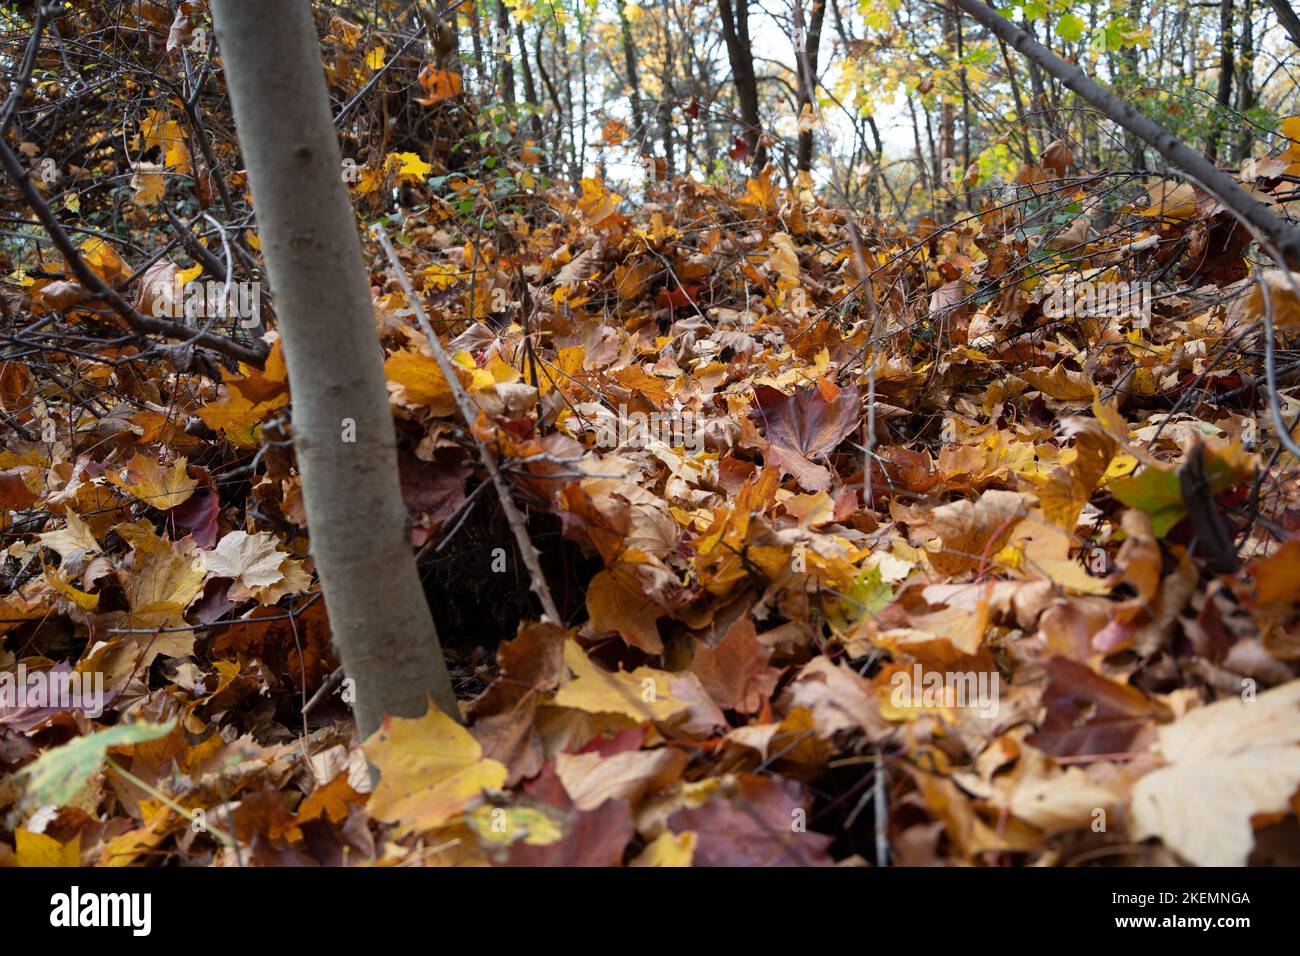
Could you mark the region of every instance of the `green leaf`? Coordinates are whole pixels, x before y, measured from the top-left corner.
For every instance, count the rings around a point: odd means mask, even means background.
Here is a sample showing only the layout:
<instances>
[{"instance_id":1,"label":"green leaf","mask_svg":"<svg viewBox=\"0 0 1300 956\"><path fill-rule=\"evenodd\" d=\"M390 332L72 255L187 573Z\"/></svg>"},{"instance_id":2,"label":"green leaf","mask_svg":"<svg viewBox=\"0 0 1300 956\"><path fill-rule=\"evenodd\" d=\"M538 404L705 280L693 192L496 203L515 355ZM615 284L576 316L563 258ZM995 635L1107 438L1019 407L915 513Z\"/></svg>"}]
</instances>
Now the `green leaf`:
<instances>
[{"instance_id":1,"label":"green leaf","mask_svg":"<svg viewBox=\"0 0 1300 956\"><path fill-rule=\"evenodd\" d=\"M108 749L153 740L172 732L175 720L160 725L144 722L116 726L77 738L48 752L20 772L27 777L25 803L36 806L65 806L99 769Z\"/></svg>"},{"instance_id":2,"label":"green leaf","mask_svg":"<svg viewBox=\"0 0 1300 956\"><path fill-rule=\"evenodd\" d=\"M1065 13L1058 21L1055 28L1055 34L1068 42L1077 42L1083 35L1083 23L1074 13Z\"/></svg>"},{"instance_id":3,"label":"green leaf","mask_svg":"<svg viewBox=\"0 0 1300 956\"><path fill-rule=\"evenodd\" d=\"M834 626L845 629L869 614L873 615L891 602L894 596L892 588L883 580L879 567L873 567L860 572L854 579L854 583L837 603L827 609L829 618Z\"/></svg>"},{"instance_id":4,"label":"green leaf","mask_svg":"<svg viewBox=\"0 0 1300 956\"><path fill-rule=\"evenodd\" d=\"M1128 506L1144 512L1150 517L1155 537L1161 538L1184 518L1187 512L1183 499L1178 475L1175 469L1150 466L1136 475L1117 479L1109 484L1109 489L1114 496Z\"/></svg>"}]
</instances>

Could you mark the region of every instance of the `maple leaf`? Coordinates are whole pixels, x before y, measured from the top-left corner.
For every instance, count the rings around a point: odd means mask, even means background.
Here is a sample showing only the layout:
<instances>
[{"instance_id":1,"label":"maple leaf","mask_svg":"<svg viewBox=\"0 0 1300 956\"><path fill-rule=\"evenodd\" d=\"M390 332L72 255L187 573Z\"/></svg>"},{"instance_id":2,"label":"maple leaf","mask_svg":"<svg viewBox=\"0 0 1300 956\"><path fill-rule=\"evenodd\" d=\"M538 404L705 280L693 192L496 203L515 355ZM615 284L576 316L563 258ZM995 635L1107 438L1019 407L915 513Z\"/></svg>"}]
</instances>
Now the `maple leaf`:
<instances>
[{"instance_id":1,"label":"maple leaf","mask_svg":"<svg viewBox=\"0 0 1300 956\"><path fill-rule=\"evenodd\" d=\"M576 641L567 640L564 649L564 664L573 673L573 679L559 688L555 698L555 705L587 712L623 714L639 722L664 720L686 709L689 704L675 698L671 692L672 675L647 667L639 667L630 672L607 672L591 661Z\"/></svg>"},{"instance_id":2,"label":"maple leaf","mask_svg":"<svg viewBox=\"0 0 1300 956\"><path fill-rule=\"evenodd\" d=\"M65 560L71 559L78 553L96 552L100 551L100 546L89 526L75 513L69 510L65 515L65 527L59 530L40 534L38 538L42 545L56 552Z\"/></svg>"},{"instance_id":3,"label":"maple leaf","mask_svg":"<svg viewBox=\"0 0 1300 956\"><path fill-rule=\"evenodd\" d=\"M649 750L634 750L607 756L594 752L556 755L555 772L575 805L581 810L593 810L609 799L624 799L634 806L648 793L656 791L677 780L689 760L687 753L675 748L666 747Z\"/></svg>"},{"instance_id":4,"label":"maple leaf","mask_svg":"<svg viewBox=\"0 0 1300 956\"><path fill-rule=\"evenodd\" d=\"M1191 711L1176 722L1159 728L1155 748L1167 764L1145 775L1136 784L1131 797L1132 831L1137 839L1156 836L1190 862L1202 866L1245 866L1254 843L1251 816L1288 812L1292 797L1300 786L1300 680L1292 680L1253 699L1228 698Z\"/></svg>"},{"instance_id":5,"label":"maple leaf","mask_svg":"<svg viewBox=\"0 0 1300 956\"><path fill-rule=\"evenodd\" d=\"M455 404L451 389L447 383L437 362L432 356L413 350L403 350L394 353L385 361L384 370L388 380L403 387L403 395L410 404L428 406L435 415L443 416L452 414Z\"/></svg>"},{"instance_id":6,"label":"maple leaf","mask_svg":"<svg viewBox=\"0 0 1300 956\"><path fill-rule=\"evenodd\" d=\"M627 140L629 133L626 122L612 117L606 120L602 127L602 132L601 144L612 146L620 145Z\"/></svg>"},{"instance_id":7,"label":"maple leaf","mask_svg":"<svg viewBox=\"0 0 1300 956\"><path fill-rule=\"evenodd\" d=\"M638 566L620 561L595 576L588 586L586 601L593 627L601 631L615 631L631 645L651 654L663 653L663 645L656 626L656 621L664 612L649 595L637 573Z\"/></svg>"},{"instance_id":8,"label":"maple leaf","mask_svg":"<svg viewBox=\"0 0 1300 956\"><path fill-rule=\"evenodd\" d=\"M773 463L785 474L794 476L808 492L823 491L830 487L830 472L808 460L833 450L858 424L861 414L857 386L839 389L832 385L820 384L814 387L797 389L789 396L769 386L761 385L754 389L756 406L750 417L761 423L769 445L763 451L772 455Z\"/></svg>"},{"instance_id":9,"label":"maple leaf","mask_svg":"<svg viewBox=\"0 0 1300 956\"><path fill-rule=\"evenodd\" d=\"M755 713L776 687L781 672L767 665L768 652L758 641L754 625L747 616L738 620L729 628L716 648L698 647L690 667L715 702L722 708L745 713Z\"/></svg>"},{"instance_id":10,"label":"maple leaf","mask_svg":"<svg viewBox=\"0 0 1300 956\"><path fill-rule=\"evenodd\" d=\"M416 102L424 106L432 106L461 94L462 90L462 79L460 74L450 70L433 68L426 66L419 75L419 85L426 91L426 96L416 98Z\"/></svg>"},{"instance_id":11,"label":"maple leaf","mask_svg":"<svg viewBox=\"0 0 1300 956\"><path fill-rule=\"evenodd\" d=\"M1136 689L1104 678L1083 664L1056 655L1044 665L1050 679L1042 697L1047 712L1041 730L1025 738L1031 745L1055 756L1075 756L1083 754L1117 754L1129 751L1140 734L1149 730L1158 711L1155 705Z\"/></svg>"},{"instance_id":12,"label":"maple leaf","mask_svg":"<svg viewBox=\"0 0 1300 956\"><path fill-rule=\"evenodd\" d=\"M826 866L832 863L826 851L833 837L791 826L801 809L806 817L809 800L802 786L795 781L741 773L702 807L679 810L668 821L674 833L693 832L696 836L692 864L698 866Z\"/></svg>"},{"instance_id":13,"label":"maple leaf","mask_svg":"<svg viewBox=\"0 0 1300 956\"><path fill-rule=\"evenodd\" d=\"M45 579L58 593L83 610L93 610L98 607L100 596L96 594L91 594L83 591L64 581L55 568L49 566L45 567Z\"/></svg>"},{"instance_id":14,"label":"maple leaf","mask_svg":"<svg viewBox=\"0 0 1300 956\"><path fill-rule=\"evenodd\" d=\"M1033 388L1055 399L1065 401L1092 401L1096 393L1095 384L1083 373L1068 369L1062 364L1058 364L1049 371L1034 369L1020 371L1019 376Z\"/></svg>"},{"instance_id":15,"label":"maple leaf","mask_svg":"<svg viewBox=\"0 0 1300 956\"><path fill-rule=\"evenodd\" d=\"M276 537L267 531L250 535L243 531L234 531L221 538L215 549L203 553L203 561L210 575L232 579L232 584L228 595L231 600L239 601L252 597L264 604L272 604L286 594L304 590L310 586L310 577L302 571L300 563L292 559L290 555L278 549Z\"/></svg>"},{"instance_id":16,"label":"maple leaf","mask_svg":"<svg viewBox=\"0 0 1300 956\"><path fill-rule=\"evenodd\" d=\"M655 838L629 865L636 867L691 867L698 836L693 831L685 831L676 834L666 831Z\"/></svg>"},{"instance_id":17,"label":"maple leaf","mask_svg":"<svg viewBox=\"0 0 1300 956\"><path fill-rule=\"evenodd\" d=\"M61 841L43 833L36 833L19 827L15 832L15 853L17 865L21 867L75 867L80 865L80 849L81 837L77 835L66 841Z\"/></svg>"},{"instance_id":18,"label":"maple leaf","mask_svg":"<svg viewBox=\"0 0 1300 956\"><path fill-rule=\"evenodd\" d=\"M430 703L427 713L419 718L386 717L383 726L362 744L367 758L379 772L379 781L367 804L367 811L378 820L398 824L399 835L438 828L477 799L485 788L498 788L505 782L507 769L496 761L483 758L480 745L468 731Z\"/></svg>"},{"instance_id":19,"label":"maple leaf","mask_svg":"<svg viewBox=\"0 0 1300 956\"><path fill-rule=\"evenodd\" d=\"M600 225L614 215L622 197L608 190L600 180L584 177L580 182L582 193L578 206L587 224L593 226Z\"/></svg>"},{"instance_id":20,"label":"maple leaf","mask_svg":"<svg viewBox=\"0 0 1300 956\"><path fill-rule=\"evenodd\" d=\"M151 528L135 529L125 525L117 525L114 529L134 546L131 564L126 573L125 593L133 626L173 627L182 624L185 611L202 590L207 573L201 554L188 539L182 542L172 542L153 536Z\"/></svg>"},{"instance_id":21,"label":"maple leaf","mask_svg":"<svg viewBox=\"0 0 1300 956\"><path fill-rule=\"evenodd\" d=\"M1273 553L1252 562L1247 569L1248 576L1254 581L1257 600L1262 604L1283 604L1300 602L1300 574L1296 573L1300 565L1300 538L1291 538L1286 541Z\"/></svg>"},{"instance_id":22,"label":"maple leaf","mask_svg":"<svg viewBox=\"0 0 1300 956\"><path fill-rule=\"evenodd\" d=\"M1105 474L1115 451L1116 443L1100 426L1090 420L1084 419L1070 426L1074 433L1073 455L1070 460L1052 471L1038 489L1038 498L1045 518L1067 531L1073 532L1083 507L1087 504L1098 483Z\"/></svg>"},{"instance_id":23,"label":"maple leaf","mask_svg":"<svg viewBox=\"0 0 1300 956\"><path fill-rule=\"evenodd\" d=\"M241 366L240 375L234 375L222 369L223 386L221 397L198 408L197 414L209 428L222 431L234 443L242 447L255 447L260 444L260 431L257 426L272 412L288 404L289 398L286 367L281 342L277 339L272 346L262 370Z\"/></svg>"},{"instance_id":24,"label":"maple leaf","mask_svg":"<svg viewBox=\"0 0 1300 956\"><path fill-rule=\"evenodd\" d=\"M960 500L935 508L930 517L930 525L940 536L942 545L926 553L934 568L944 574L956 574L984 563L1007 543L1016 524L1028 509L1026 496L1019 493L997 490L986 491L977 501Z\"/></svg>"},{"instance_id":25,"label":"maple leaf","mask_svg":"<svg viewBox=\"0 0 1300 956\"><path fill-rule=\"evenodd\" d=\"M170 468L165 468L152 457L137 453L126 463L124 476L107 469L103 474L107 480L135 498L157 509L165 510L178 506L187 500L198 485L198 481L188 477L186 457L179 457Z\"/></svg>"},{"instance_id":26,"label":"maple leaf","mask_svg":"<svg viewBox=\"0 0 1300 956\"><path fill-rule=\"evenodd\" d=\"M786 279L798 281L800 270L797 250L792 239L787 233L777 232L769 236L769 242L773 248L768 260L768 265Z\"/></svg>"},{"instance_id":27,"label":"maple leaf","mask_svg":"<svg viewBox=\"0 0 1300 956\"><path fill-rule=\"evenodd\" d=\"M386 165L397 170L397 182L422 183L433 171L432 165L425 162L414 152L400 152L398 153L389 153L386 158Z\"/></svg>"}]
</instances>

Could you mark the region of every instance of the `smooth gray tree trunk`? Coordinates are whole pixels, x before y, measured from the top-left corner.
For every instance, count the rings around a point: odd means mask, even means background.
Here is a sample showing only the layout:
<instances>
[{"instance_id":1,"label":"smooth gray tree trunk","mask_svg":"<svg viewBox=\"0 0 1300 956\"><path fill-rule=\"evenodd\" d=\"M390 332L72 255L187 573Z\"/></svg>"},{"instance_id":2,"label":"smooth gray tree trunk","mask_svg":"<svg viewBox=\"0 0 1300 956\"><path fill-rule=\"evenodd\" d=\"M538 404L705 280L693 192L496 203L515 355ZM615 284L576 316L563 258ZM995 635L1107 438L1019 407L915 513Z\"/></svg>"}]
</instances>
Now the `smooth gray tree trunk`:
<instances>
[{"instance_id":1,"label":"smooth gray tree trunk","mask_svg":"<svg viewBox=\"0 0 1300 956\"><path fill-rule=\"evenodd\" d=\"M316 30L308 0L213 0L214 22L278 317L291 388L293 442L302 479L311 551L320 577L334 641L347 676L354 681L354 713L363 736L375 731L386 715L420 716L431 698L439 708L459 719L455 698L405 530L406 514L398 477L395 434L355 215L342 179L341 155L332 122Z\"/></svg>"}]
</instances>

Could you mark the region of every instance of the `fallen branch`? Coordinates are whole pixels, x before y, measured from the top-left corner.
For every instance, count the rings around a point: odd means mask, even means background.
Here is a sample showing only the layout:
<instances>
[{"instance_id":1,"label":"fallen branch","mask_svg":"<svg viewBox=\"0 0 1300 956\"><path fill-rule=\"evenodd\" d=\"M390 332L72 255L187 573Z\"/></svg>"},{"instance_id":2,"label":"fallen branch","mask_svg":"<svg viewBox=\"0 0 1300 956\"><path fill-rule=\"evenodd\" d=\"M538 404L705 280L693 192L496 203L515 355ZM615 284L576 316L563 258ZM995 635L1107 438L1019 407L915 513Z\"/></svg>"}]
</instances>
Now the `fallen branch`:
<instances>
[{"instance_id":1,"label":"fallen branch","mask_svg":"<svg viewBox=\"0 0 1300 956\"><path fill-rule=\"evenodd\" d=\"M1060 58L982 0L953 0L956 4L995 35L1051 74L1091 105L1156 150L1218 200L1227 209L1256 230L1287 260L1300 264L1300 229L1283 219L1253 197L1236 181L1164 128L1141 114L1090 78L1081 68Z\"/></svg>"},{"instance_id":2,"label":"fallen branch","mask_svg":"<svg viewBox=\"0 0 1300 956\"><path fill-rule=\"evenodd\" d=\"M1300 49L1300 18L1287 0L1269 0L1276 14L1280 25L1284 28L1293 44Z\"/></svg>"}]
</instances>

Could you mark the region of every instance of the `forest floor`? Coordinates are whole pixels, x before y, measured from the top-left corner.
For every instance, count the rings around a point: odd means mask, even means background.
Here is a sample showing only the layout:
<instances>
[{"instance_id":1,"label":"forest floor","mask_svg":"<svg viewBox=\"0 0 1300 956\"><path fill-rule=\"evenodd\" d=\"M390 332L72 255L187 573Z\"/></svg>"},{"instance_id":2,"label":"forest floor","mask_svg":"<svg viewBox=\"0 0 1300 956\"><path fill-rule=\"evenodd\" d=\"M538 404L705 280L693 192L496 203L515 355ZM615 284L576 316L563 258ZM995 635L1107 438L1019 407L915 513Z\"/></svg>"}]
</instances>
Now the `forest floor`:
<instances>
[{"instance_id":1,"label":"forest floor","mask_svg":"<svg viewBox=\"0 0 1300 956\"><path fill-rule=\"evenodd\" d=\"M1300 295L1279 270L1252 271L1242 230L1210 199L1184 184L1128 184L1137 202L1112 202L1058 150L1044 167L1026 167L1001 203L908 227L856 220L763 172L735 193L689 181L656 184L631 203L593 179L520 209L503 208L473 179L452 175L385 221L480 417L464 422L382 250L366 245L412 538L461 697L464 726L436 711L357 739L308 548L284 360L276 343L265 365L193 374L158 360L101 365L69 351L47 358L59 378L8 362L0 373L5 417L44 409L5 437L0 469L7 547L0 584L0 670L67 683L102 678L102 714L0 698L0 863L762 865L1300 863L1295 796L1300 783L1300 495L1296 460L1276 442L1275 411L1296 425ZM469 431L496 454L522 507L564 623L544 622ZM7 313L45 315L68 304L57 281L27 278L3 286ZM106 281L137 267L92 238L81 250ZM1261 192L1300 167L1300 141L1256 171ZM1276 325L1278 392L1269 393L1261 322Z\"/></svg>"}]
</instances>

